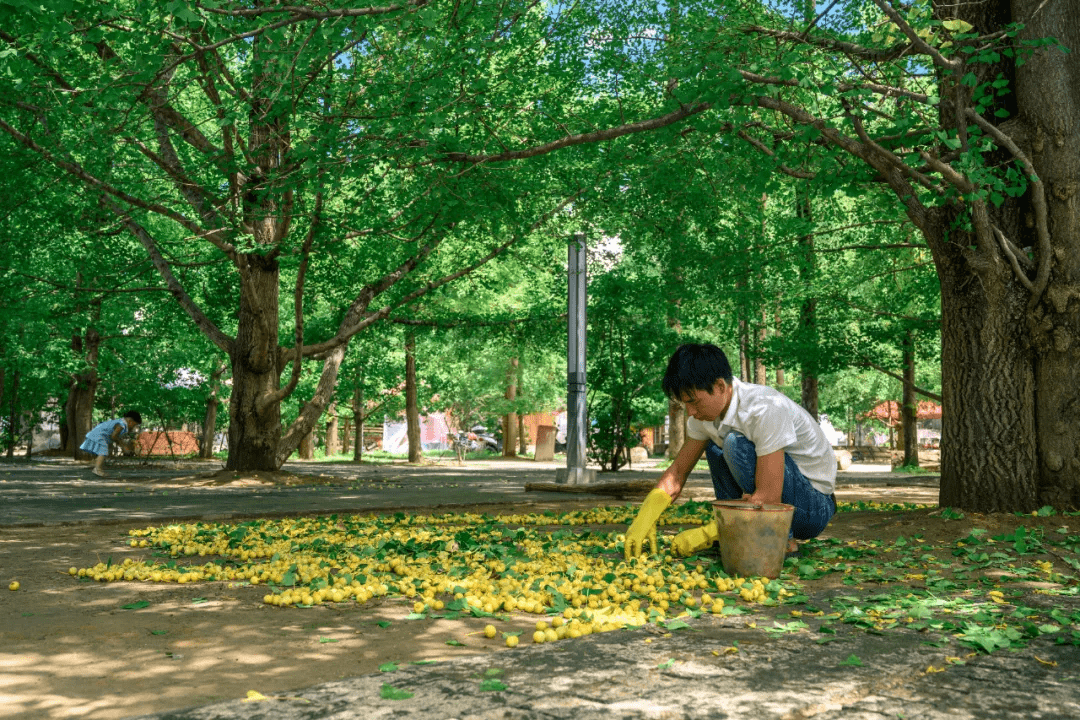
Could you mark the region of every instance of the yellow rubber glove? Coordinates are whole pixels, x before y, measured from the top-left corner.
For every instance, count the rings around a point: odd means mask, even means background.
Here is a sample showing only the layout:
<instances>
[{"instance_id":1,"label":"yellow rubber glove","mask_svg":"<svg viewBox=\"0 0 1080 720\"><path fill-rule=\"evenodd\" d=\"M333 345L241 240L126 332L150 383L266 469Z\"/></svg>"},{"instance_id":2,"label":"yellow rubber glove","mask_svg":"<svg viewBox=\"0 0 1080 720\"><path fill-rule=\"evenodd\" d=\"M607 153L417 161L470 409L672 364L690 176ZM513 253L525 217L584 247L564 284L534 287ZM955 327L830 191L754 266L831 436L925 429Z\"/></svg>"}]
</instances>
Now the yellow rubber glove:
<instances>
[{"instance_id":1,"label":"yellow rubber glove","mask_svg":"<svg viewBox=\"0 0 1080 720\"><path fill-rule=\"evenodd\" d=\"M643 502L625 537L624 554L626 560L639 556L644 550L644 545L647 539L653 553L657 553L656 523L660 515L671 504L671 497L663 490L655 488L649 494Z\"/></svg>"},{"instance_id":2,"label":"yellow rubber glove","mask_svg":"<svg viewBox=\"0 0 1080 720\"><path fill-rule=\"evenodd\" d=\"M692 528L677 534L673 540L673 550L676 555L685 557L708 547L718 540L719 531L717 521L714 520L697 528Z\"/></svg>"}]
</instances>

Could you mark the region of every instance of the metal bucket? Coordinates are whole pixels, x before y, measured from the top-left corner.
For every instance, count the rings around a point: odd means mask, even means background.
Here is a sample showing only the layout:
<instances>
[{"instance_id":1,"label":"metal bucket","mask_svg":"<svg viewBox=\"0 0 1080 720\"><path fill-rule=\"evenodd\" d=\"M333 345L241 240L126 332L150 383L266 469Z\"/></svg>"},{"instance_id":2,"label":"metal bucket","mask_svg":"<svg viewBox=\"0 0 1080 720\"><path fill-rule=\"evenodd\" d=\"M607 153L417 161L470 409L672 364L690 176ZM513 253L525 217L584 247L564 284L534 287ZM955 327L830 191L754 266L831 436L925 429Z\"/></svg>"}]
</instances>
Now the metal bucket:
<instances>
[{"instance_id":1,"label":"metal bucket","mask_svg":"<svg viewBox=\"0 0 1080 720\"><path fill-rule=\"evenodd\" d=\"M780 575L786 554L794 507L787 504L758 504L735 500L717 500L712 503L719 531L718 542L724 570L727 574L748 577L762 576L774 579Z\"/></svg>"}]
</instances>

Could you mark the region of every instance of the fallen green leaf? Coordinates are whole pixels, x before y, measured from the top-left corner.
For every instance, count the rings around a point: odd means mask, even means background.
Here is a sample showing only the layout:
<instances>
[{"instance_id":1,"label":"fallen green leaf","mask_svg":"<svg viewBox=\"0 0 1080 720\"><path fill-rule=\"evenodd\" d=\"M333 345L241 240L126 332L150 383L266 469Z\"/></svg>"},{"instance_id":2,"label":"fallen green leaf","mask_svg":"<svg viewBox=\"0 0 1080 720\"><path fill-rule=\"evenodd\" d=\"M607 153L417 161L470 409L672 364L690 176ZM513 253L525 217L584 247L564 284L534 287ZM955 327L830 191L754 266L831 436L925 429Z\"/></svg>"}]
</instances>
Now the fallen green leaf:
<instances>
[{"instance_id":1,"label":"fallen green leaf","mask_svg":"<svg viewBox=\"0 0 1080 720\"><path fill-rule=\"evenodd\" d=\"M398 689L387 683L382 683L380 690L380 697L389 700L403 700L412 698L414 694L410 692Z\"/></svg>"}]
</instances>

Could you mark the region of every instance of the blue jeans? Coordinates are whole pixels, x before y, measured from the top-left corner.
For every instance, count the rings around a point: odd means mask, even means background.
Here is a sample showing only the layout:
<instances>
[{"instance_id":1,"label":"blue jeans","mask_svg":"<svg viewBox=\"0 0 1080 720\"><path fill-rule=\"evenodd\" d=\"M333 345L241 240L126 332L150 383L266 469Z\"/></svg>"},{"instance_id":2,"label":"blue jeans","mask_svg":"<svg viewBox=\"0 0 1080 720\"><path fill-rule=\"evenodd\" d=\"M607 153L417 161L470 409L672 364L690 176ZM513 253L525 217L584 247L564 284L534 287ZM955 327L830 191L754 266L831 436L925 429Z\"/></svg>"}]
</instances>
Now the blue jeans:
<instances>
[{"instance_id":1,"label":"blue jeans","mask_svg":"<svg viewBox=\"0 0 1080 720\"><path fill-rule=\"evenodd\" d=\"M717 499L741 499L744 494L754 494L757 457L755 445L740 433L731 432L725 437L723 449L710 440L705 451ZM822 532L836 511L835 496L824 494L812 486L810 482L801 472L791 457L784 454L784 477L781 502L794 506L791 534L799 540L814 538Z\"/></svg>"}]
</instances>

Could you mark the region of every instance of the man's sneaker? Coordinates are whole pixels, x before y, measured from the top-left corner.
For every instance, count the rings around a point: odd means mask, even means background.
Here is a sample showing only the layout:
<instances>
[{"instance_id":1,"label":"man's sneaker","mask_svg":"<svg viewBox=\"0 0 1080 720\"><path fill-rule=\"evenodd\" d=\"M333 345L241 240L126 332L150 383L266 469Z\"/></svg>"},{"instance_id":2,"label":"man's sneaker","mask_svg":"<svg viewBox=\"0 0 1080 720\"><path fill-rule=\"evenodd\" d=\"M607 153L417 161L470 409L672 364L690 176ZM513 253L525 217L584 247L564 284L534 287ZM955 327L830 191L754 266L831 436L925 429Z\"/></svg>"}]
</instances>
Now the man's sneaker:
<instances>
[{"instance_id":1,"label":"man's sneaker","mask_svg":"<svg viewBox=\"0 0 1080 720\"><path fill-rule=\"evenodd\" d=\"M94 475L101 477L108 477L108 475L103 471L95 467L92 471Z\"/></svg>"}]
</instances>

